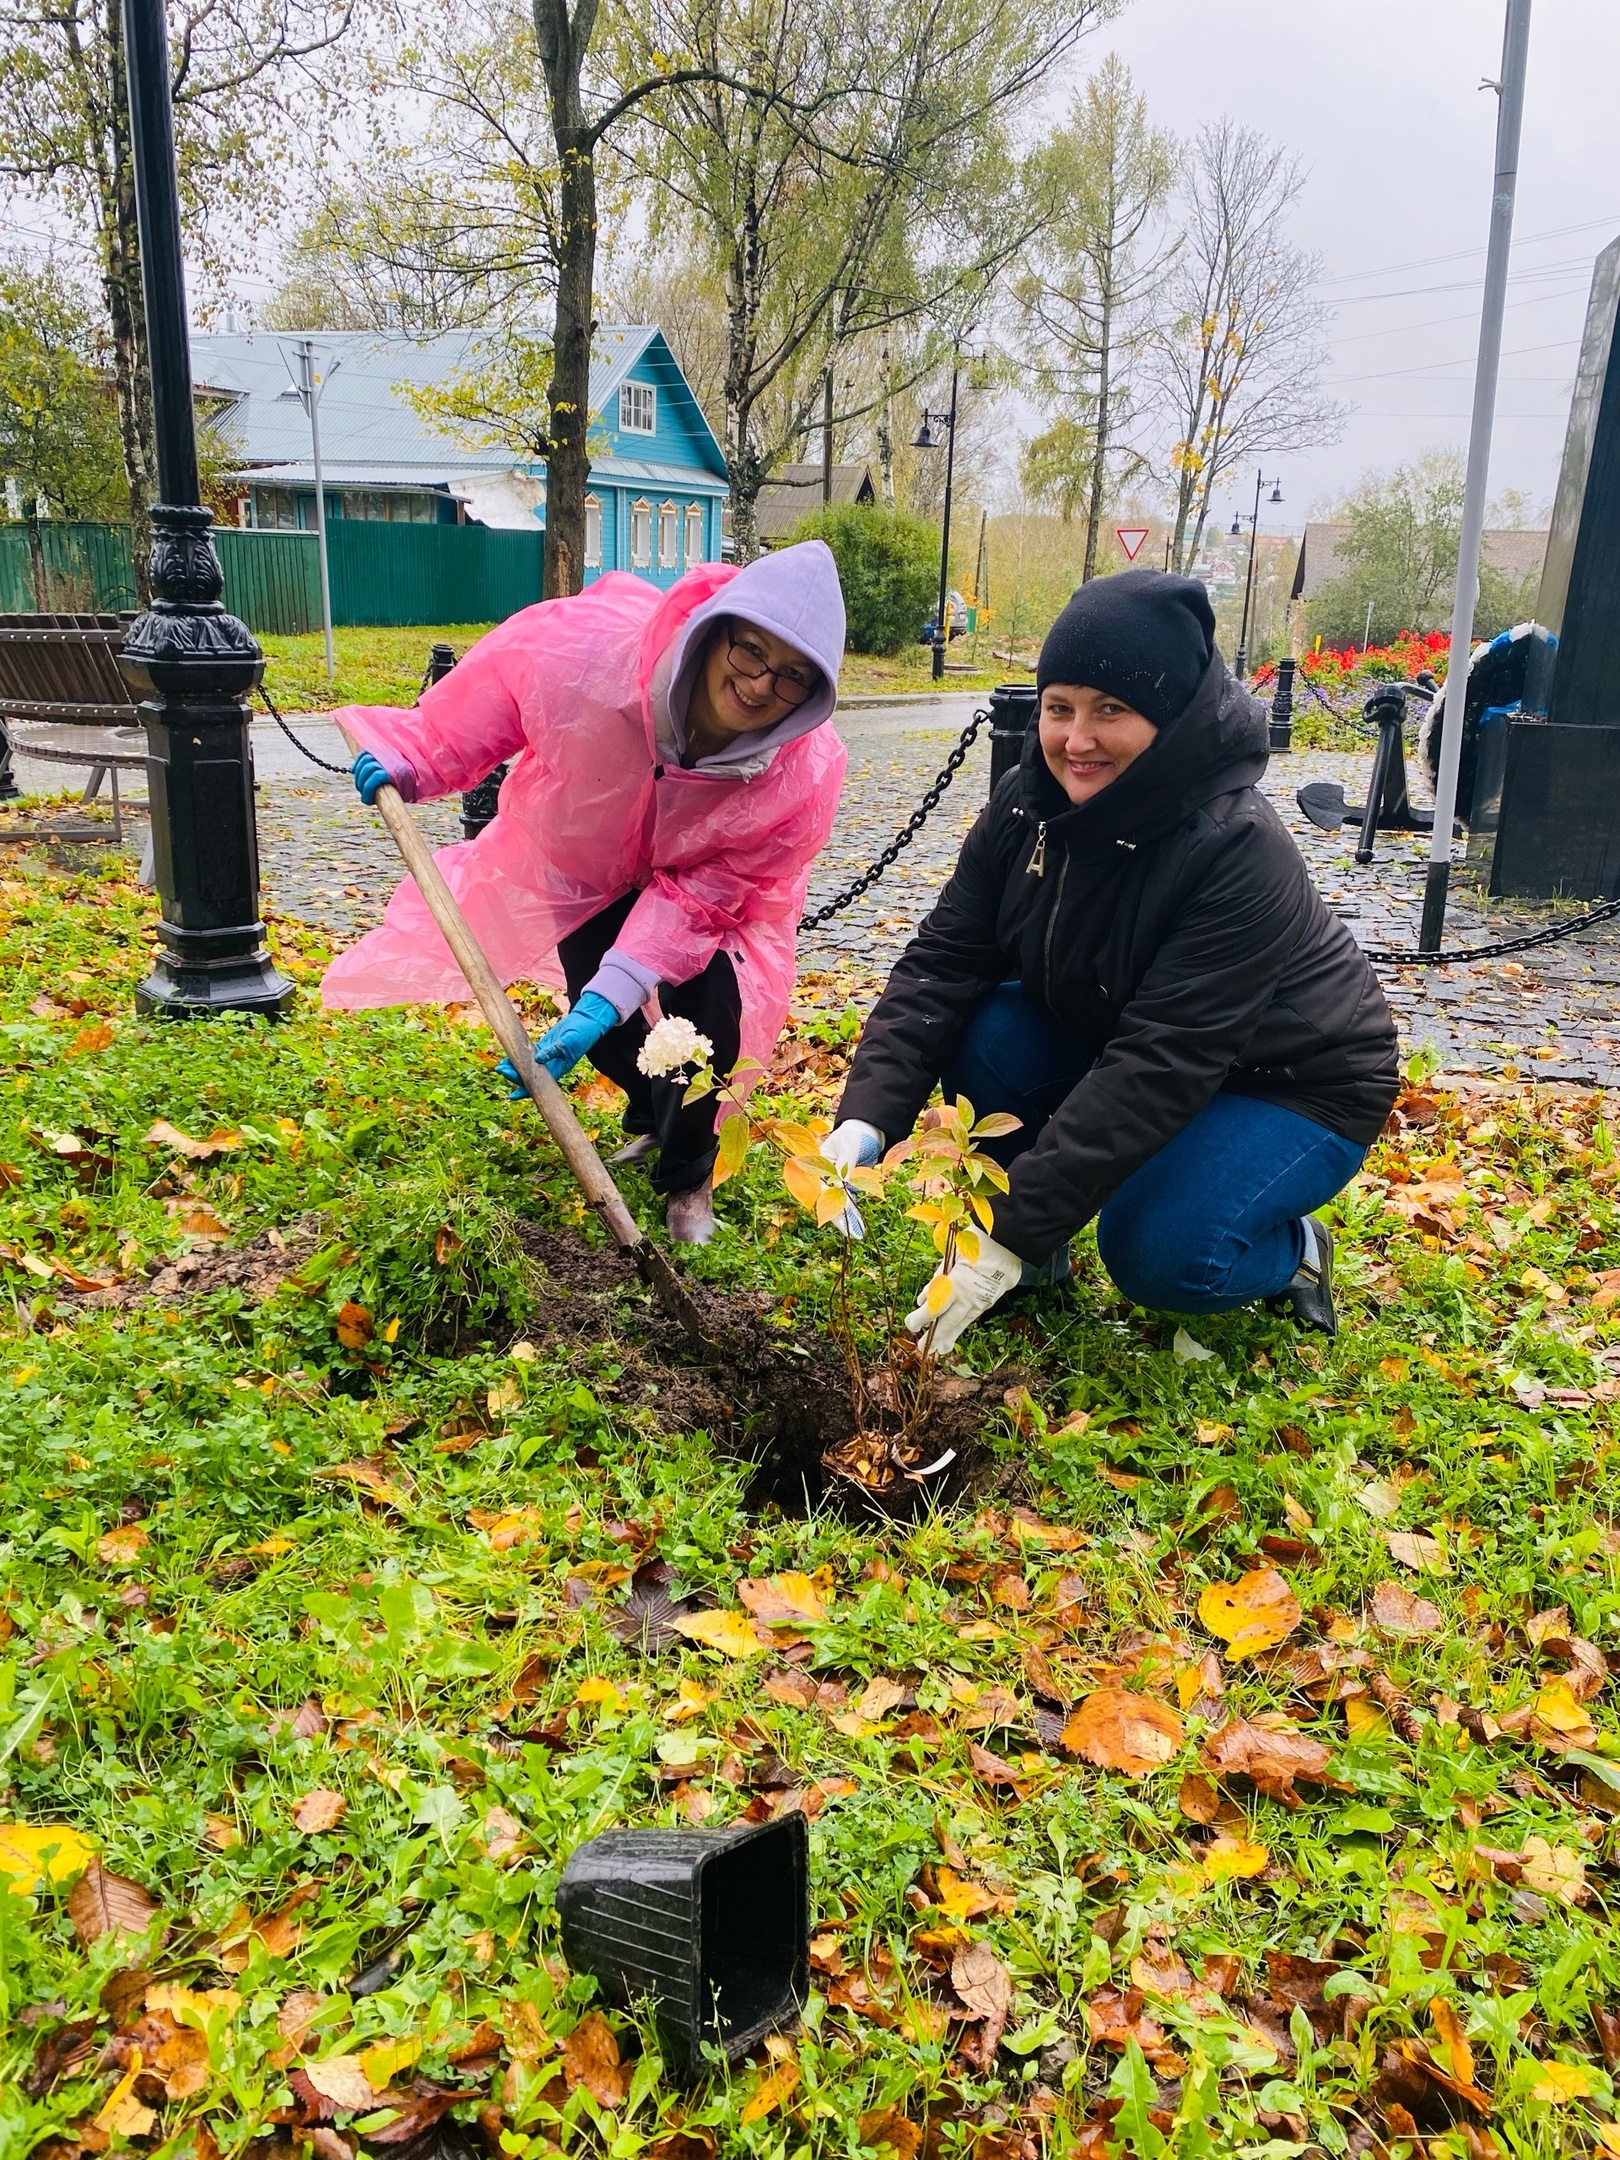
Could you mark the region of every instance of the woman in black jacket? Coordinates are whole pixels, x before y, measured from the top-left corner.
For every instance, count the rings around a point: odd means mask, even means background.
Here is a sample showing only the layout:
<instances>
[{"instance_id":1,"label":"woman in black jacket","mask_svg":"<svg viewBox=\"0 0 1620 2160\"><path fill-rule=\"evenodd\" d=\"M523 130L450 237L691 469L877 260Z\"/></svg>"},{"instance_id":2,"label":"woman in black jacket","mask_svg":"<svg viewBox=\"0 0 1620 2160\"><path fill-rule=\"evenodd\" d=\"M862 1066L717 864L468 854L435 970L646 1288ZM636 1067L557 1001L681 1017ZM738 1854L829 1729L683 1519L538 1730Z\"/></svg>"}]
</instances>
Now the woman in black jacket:
<instances>
[{"instance_id":1,"label":"woman in black jacket","mask_svg":"<svg viewBox=\"0 0 1620 2160\"><path fill-rule=\"evenodd\" d=\"M1101 1260L1125 1295L1145 1306L1199 1315L1275 1298L1304 1323L1332 1333L1331 1234L1313 1215L1355 1175L1397 1094L1396 1031L1375 976L1348 932L1324 905L1289 834L1257 787L1268 754L1265 714L1215 653L1213 614L1201 583L1137 570L1081 587L1054 624L1038 660L1039 707L1017 773L1006 776L967 837L953 876L897 966L865 1029L824 1155L848 1168L910 1130L933 1088L1023 1120L1020 1131L991 1146L1011 1175L977 1259L954 1267L951 1299L936 1323L920 1304L907 1323L941 1350L1017 1283L1067 1275L1069 1239L1095 1216Z\"/></svg>"}]
</instances>

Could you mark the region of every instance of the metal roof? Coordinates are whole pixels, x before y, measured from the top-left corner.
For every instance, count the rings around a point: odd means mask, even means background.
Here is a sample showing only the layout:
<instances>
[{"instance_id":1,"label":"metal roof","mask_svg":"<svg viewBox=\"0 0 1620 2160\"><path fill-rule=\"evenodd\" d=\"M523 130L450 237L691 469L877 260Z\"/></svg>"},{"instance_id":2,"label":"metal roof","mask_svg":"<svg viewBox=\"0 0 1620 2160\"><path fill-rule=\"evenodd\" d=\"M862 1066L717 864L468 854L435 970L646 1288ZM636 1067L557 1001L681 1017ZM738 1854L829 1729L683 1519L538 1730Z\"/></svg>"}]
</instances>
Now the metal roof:
<instances>
[{"instance_id":1,"label":"metal roof","mask_svg":"<svg viewBox=\"0 0 1620 2160\"><path fill-rule=\"evenodd\" d=\"M1348 521L1309 521L1300 542L1291 594L1294 599L1312 600L1347 568L1340 551L1353 530ZM1490 528L1482 536L1483 560L1518 584L1541 571L1549 537L1546 530Z\"/></svg>"},{"instance_id":2,"label":"metal roof","mask_svg":"<svg viewBox=\"0 0 1620 2160\"><path fill-rule=\"evenodd\" d=\"M443 485L453 476L510 470L522 461L501 446L471 446L420 417L395 386L436 384L475 368L486 332L472 328L428 337L373 331L197 333L190 339L194 374L215 392L236 399L221 419L221 429L239 447L244 471L262 467L264 479L312 482L309 424L293 385L299 336L313 337L318 367L325 379L320 408L323 471L333 483ZM595 336L589 393L593 414L605 412L625 377L659 334L655 325L602 325ZM649 465L648 473L667 485L678 476L675 467ZM714 485L714 474L693 472L691 485Z\"/></svg>"}]
</instances>

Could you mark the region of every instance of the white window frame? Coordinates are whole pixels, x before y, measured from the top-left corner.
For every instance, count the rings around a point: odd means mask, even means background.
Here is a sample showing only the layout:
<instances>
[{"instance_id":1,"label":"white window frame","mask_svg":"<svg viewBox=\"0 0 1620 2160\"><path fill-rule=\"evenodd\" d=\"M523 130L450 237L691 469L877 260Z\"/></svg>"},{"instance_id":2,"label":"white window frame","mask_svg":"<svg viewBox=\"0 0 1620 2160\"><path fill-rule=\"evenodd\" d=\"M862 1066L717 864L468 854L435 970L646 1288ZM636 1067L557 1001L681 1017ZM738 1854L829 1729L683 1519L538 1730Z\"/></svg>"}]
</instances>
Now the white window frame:
<instances>
[{"instance_id":1,"label":"white window frame","mask_svg":"<svg viewBox=\"0 0 1620 2160\"><path fill-rule=\"evenodd\" d=\"M677 504L666 499L657 508L657 564L662 571L678 568L680 533Z\"/></svg>"},{"instance_id":2,"label":"white window frame","mask_svg":"<svg viewBox=\"0 0 1620 2160\"><path fill-rule=\"evenodd\" d=\"M684 529L685 561L688 567L705 560L705 519L704 506L700 503L690 503L684 508Z\"/></svg>"},{"instance_id":3,"label":"white window frame","mask_svg":"<svg viewBox=\"0 0 1620 2160\"><path fill-rule=\"evenodd\" d=\"M651 436L657 432L657 393L656 386L636 381L628 381L621 385L619 392L619 427L622 432Z\"/></svg>"},{"instance_id":4,"label":"white window frame","mask_svg":"<svg viewBox=\"0 0 1620 2160\"><path fill-rule=\"evenodd\" d=\"M600 499L588 494L585 505L585 530L584 559L586 567L600 569L602 565L602 542L603 536L602 505Z\"/></svg>"},{"instance_id":5,"label":"white window frame","mask_svg":"<svg viewBox=\"0 0 1620 2160\"><path fill-rule=\"evenodd\" d=\"M631 567L636 570L646 570L652 568L653 514L651 503L639 497L630 507Z\"/></svg>"}]
</instances>

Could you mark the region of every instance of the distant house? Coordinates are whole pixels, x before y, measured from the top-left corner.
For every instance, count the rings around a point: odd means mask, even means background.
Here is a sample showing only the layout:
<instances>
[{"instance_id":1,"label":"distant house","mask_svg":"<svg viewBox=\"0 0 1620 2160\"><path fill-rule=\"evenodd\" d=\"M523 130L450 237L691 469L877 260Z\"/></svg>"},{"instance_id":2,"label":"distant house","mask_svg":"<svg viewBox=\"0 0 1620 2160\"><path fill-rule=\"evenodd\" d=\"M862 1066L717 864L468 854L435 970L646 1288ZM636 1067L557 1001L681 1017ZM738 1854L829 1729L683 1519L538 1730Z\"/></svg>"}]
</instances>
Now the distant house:
<instances>
[{"instance_id":1,"label":"distant house","mask_svg":"<svg viewBox=\"0 0 1620 2160\"><path fill-rule=\"evenodd\" d=\"M419 340L403 333L335 332L313 334L324 382L319 409L327 518L468 525L535 531L545 526L545 470L498 447L468 449L424 418L398 392L403 384L425 385L476 372L481 332L457 331ZM599 327L591 372L590 474L586 539L586 582L607 569L623 569L665 586L691 563L719 559L728 486L723 456L662 334L653 325ZM229 406L222 422L239 448L240 523L259 528L313 530L315 493L309 424L293 383L295 339L286 333L195 334L193 368Z\"/></svg>"},{"instance_id":2,"label":"distant house","mask_svg":"<svg viewBox=\"0 0 1620 2160\"><path fill-rule=\"evenodd\" d=\"M1300 547L1290 598L1309 602L1349 567L1339 552L1353 530L1348 522L1308 522ZM1546 530L1487 529L1483 536L1483 558L1517 586L1541 572L1548 542Z\"/></svg>"},{"instance_id":3,"label":"distant house","mask_svg":"<svg viewBox=\"0 0 1620 2160\"><path fill-rule=\"evenodd\" d=\"M785 544L801 520L822 510L824 502L824 468L818 463L782 465L760 489L756 504L757 532L762 547L768 549ZM834 506L875 503L877 495L870 470L866 465L833 465L831 477L831 501Z\"/></svg>"}]
</instances>

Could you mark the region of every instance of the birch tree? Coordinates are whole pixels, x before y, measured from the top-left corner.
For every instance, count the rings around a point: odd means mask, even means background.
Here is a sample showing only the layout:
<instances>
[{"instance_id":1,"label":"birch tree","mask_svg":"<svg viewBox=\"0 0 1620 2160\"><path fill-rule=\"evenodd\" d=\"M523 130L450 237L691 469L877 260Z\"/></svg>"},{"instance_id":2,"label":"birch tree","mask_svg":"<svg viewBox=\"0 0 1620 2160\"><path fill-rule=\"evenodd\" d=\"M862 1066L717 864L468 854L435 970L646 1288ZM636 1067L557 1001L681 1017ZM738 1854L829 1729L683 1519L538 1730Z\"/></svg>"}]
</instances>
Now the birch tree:
<instances>
[{"instance_id":1,"label":"birch tree","mask_svg":"<svg viewBox=\"0 0 1620 2160\"><path fill-rule=\"evenodd\" d=\"M1336 441L1345 413L1321 389L1327 309L1314 295L1321 263L1287 241L1284 223L1305 179L1301 162L1254 130L1224 118L1201 131L1191 149L1180 199L1182 244L1167 286L1164 326L1153 341L1153 363L1164 422L1173 438L1168 461L1174 508L1172 561L1180 572L1197 558L1215 494L1227 476L1251 459Z\"/></svg>"},{"instance_id":2,"label":"birch tree","mask_svg":"<svg viewBox=\"0 0 1620 2160\"><path fill-rule=\"evenodd\" d=\"M1034 230L1007 133L1011 114L1115 0L991 0L969 12L946 12L931 0L902 0L879 16L828 0L654 0L620 29L621 64L634 68L658 53L681 55L694 75L644 111L632 152L653 189L656 215L677 226L722 279L726 302L725 447L738 557L747 561L757 549L756 497L769 472L817 422L826 370L842 347L901 325L929 322L948 342L982 307L987 289ZM835 429L871 412L873 397L896 398L893 382L867 395L860 412L836 411Z\"/></svg>"}]
</instances>

